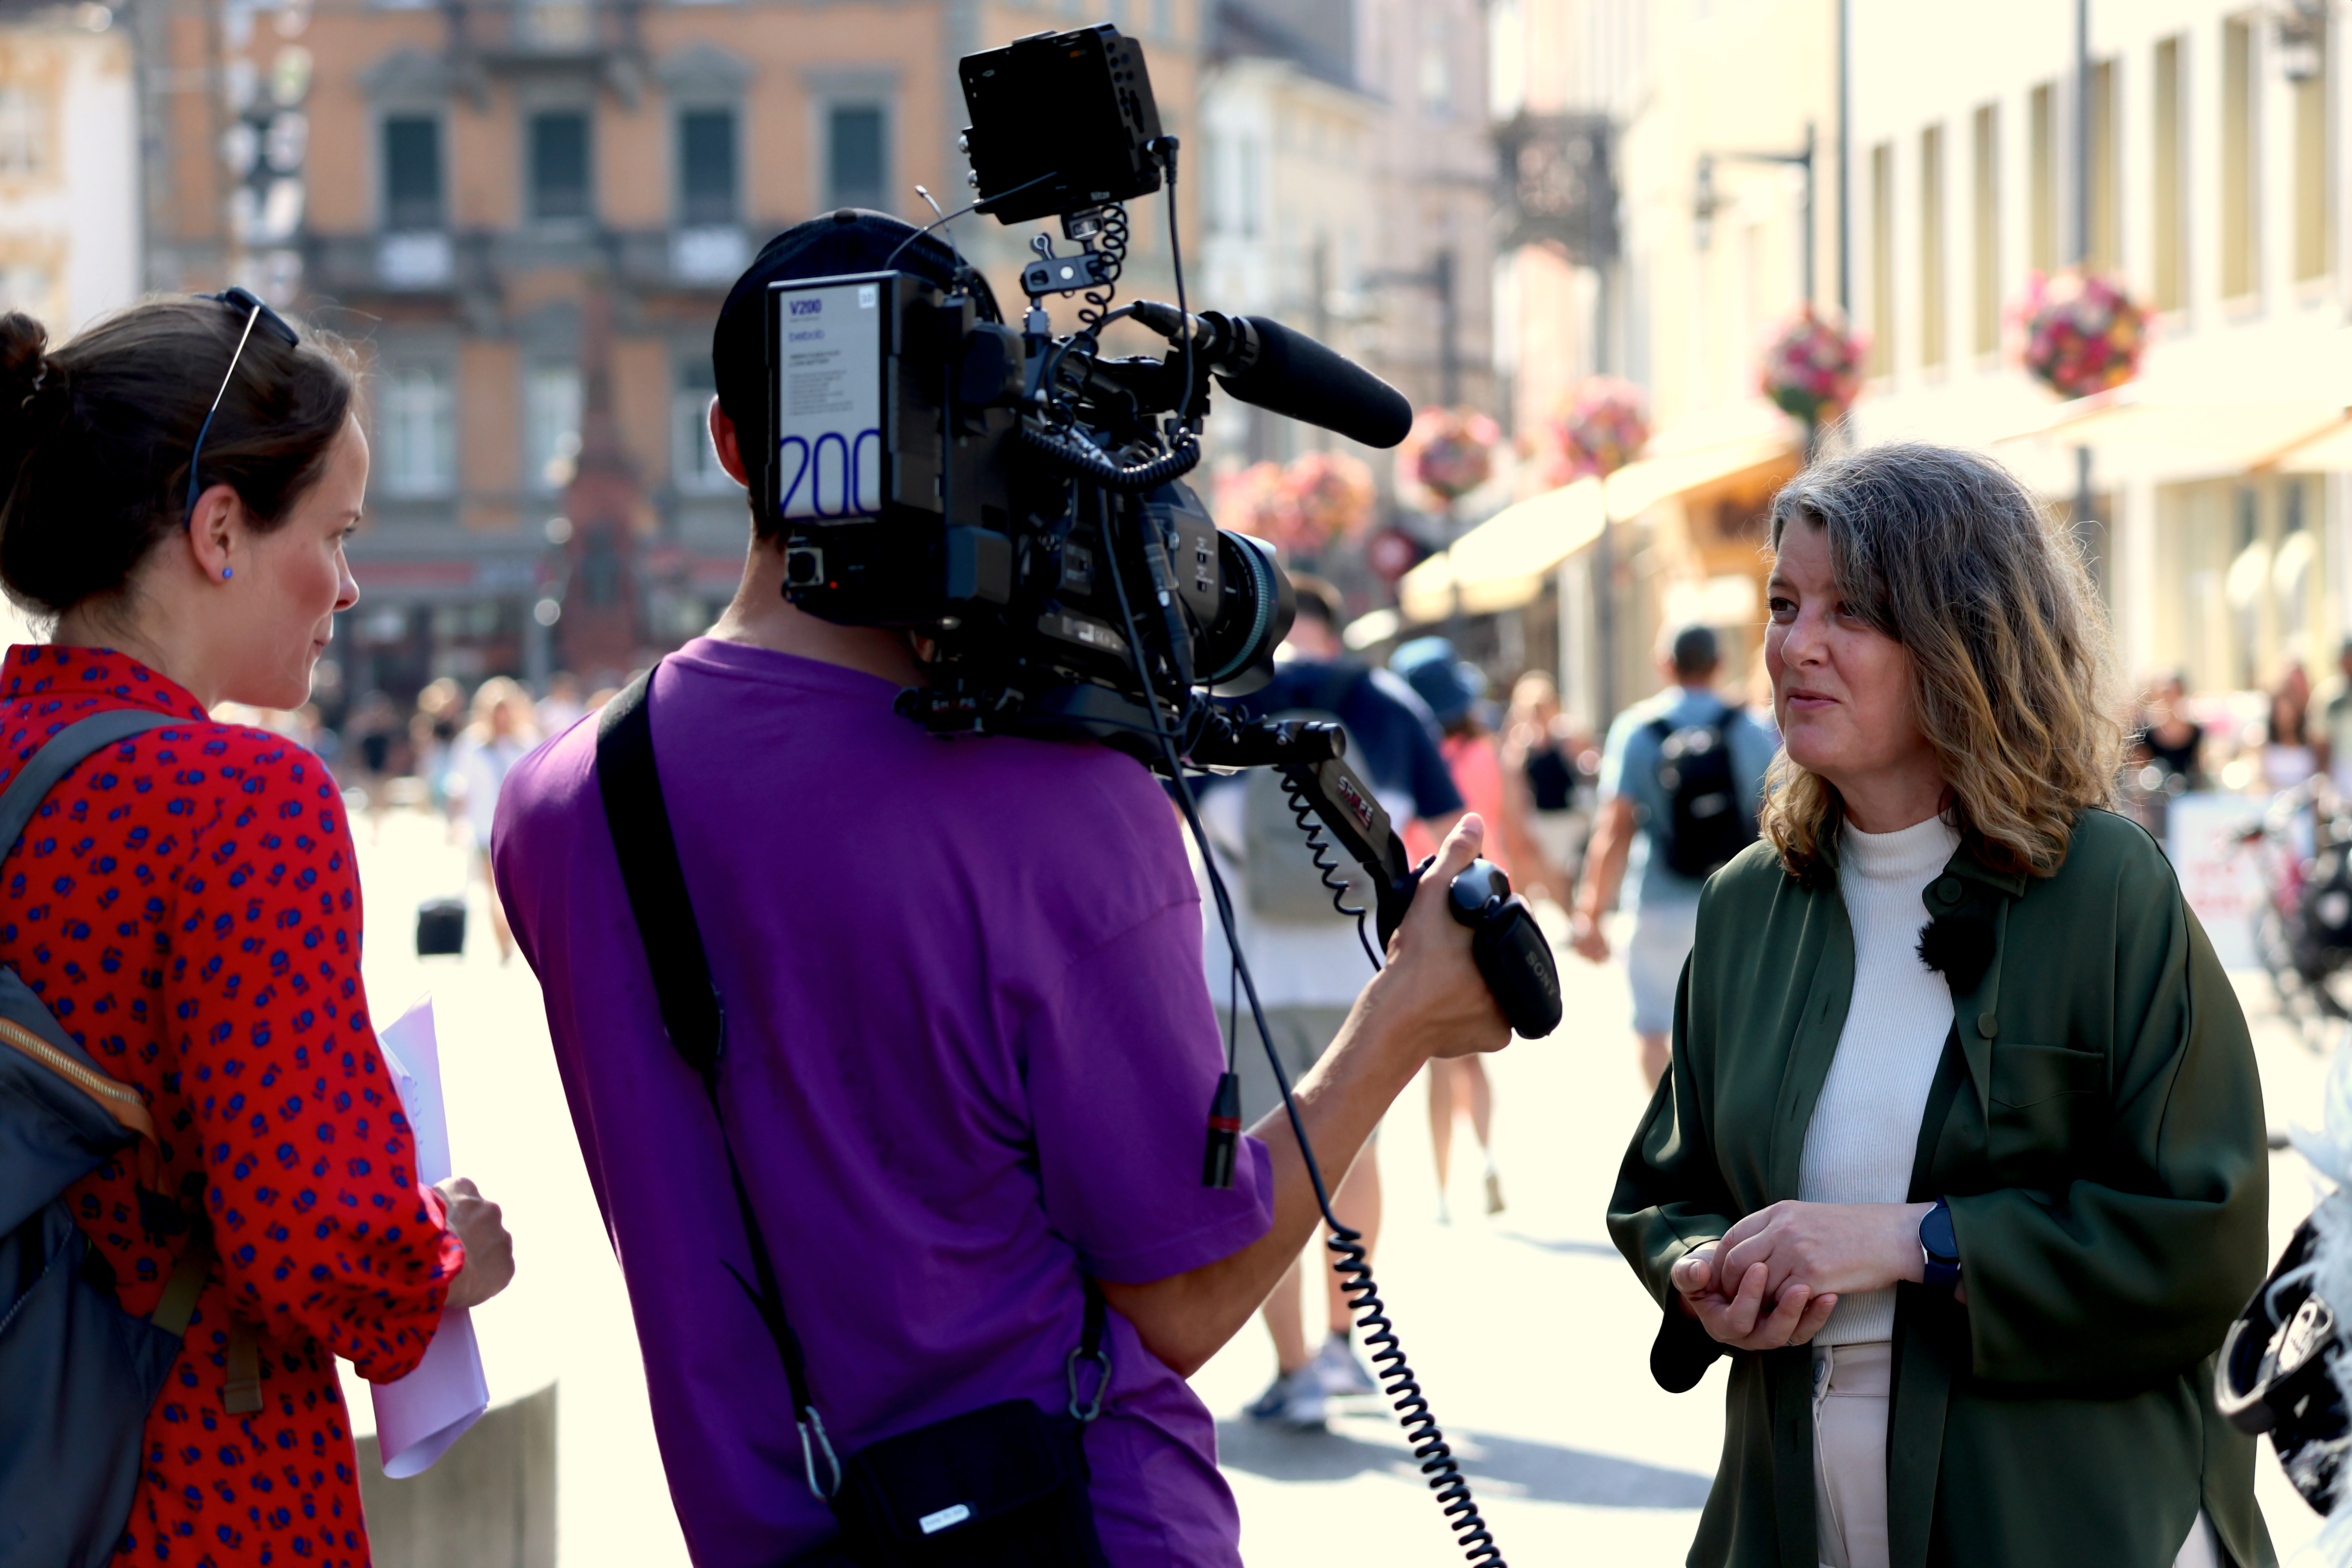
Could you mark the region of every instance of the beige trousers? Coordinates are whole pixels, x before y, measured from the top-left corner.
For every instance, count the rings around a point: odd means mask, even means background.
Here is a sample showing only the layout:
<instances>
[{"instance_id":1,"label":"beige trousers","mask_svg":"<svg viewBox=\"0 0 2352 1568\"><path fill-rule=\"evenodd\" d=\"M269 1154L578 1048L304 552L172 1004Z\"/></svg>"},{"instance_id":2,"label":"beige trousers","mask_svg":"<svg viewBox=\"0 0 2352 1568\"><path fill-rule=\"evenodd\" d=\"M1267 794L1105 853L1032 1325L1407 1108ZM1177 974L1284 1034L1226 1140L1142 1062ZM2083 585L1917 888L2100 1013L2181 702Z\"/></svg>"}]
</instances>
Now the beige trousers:
<instances>
[{"instance_id":1,"label":"beige trousers","mask_svg":"<svg viewBox=\"0 0 2352 1568\"><path fill-rule=\"evenodd\" d=\"M1818 1549L1822 1568L1888 1568L1885 1451L1891 1378L1891 1341L1815 1347L1813 1398ZM2210 1521L2200 1512L2175 1559L2174 1568L2219 1568L2221 1558Z\"/></svg>"}]
</instances>

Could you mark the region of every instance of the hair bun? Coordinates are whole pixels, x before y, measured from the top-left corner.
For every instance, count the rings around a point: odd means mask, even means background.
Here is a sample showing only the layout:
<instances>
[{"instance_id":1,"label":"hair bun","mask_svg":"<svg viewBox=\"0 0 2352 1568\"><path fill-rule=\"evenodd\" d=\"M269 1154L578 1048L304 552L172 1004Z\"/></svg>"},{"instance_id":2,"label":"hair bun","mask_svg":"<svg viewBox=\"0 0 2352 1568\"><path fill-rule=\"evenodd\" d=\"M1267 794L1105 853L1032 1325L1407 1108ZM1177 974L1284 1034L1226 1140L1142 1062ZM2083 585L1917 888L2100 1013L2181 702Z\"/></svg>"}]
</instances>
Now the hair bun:
<instances>
[{"instance_id":1,"label":"hair bun","mask_svg":"<svg viewBox=\"0 0 2352 1568\"><path fill-rule=\"evenodd\" d=\"M0 316L0 411L18 407L39 388L50 367L45 353L48 340L45 328L36 319L16 310Z\"/></svg>"}]
</instances>

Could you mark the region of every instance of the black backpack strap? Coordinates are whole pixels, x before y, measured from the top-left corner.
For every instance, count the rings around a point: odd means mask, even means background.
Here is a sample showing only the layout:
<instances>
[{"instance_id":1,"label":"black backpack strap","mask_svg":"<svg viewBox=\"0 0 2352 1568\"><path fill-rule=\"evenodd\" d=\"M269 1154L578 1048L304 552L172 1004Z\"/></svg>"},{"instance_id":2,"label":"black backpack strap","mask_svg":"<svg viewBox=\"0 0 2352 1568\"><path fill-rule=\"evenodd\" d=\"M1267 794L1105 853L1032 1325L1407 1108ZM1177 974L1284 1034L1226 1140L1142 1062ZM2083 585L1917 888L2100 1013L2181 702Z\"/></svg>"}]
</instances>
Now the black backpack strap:
<instances>
[{"instance_id":1,"label":"black backpack strap","mask_svg":"<svg viewBox=\"0 0 2352 1568\"><path fill-rule=\"evenodd\" d=\"M44 741L0 794L0 854L5 854L23 835L45 797L76 764L107 747L150 730L194 724L189 717L141 709L110 709L70 723ZM205 1282L219 1274L210 1226L199 1195L194 1209L167 1204L190 1234L160 1302L149 1321L175 1335L183 1335ZM224 1407L232 1415L260 1411L258 1348L251 1327L233 1315L228 1325ZM142 1206L152 1195L142 1190Z\"/></svg>"},{"instance_id":2,"label":"black backpack strap","mask_svg":"<svg viewBox=\"0 0 2352 1568\"><path fill-rule=\"evenodd\" d=\"M605 706L598 720L596 770L599 790L635 923L646 955L666 1032L673 1047L700 1078L718 1123L757 1284L722 1259L755 1308L779 1352L792 1393L809 1488L823 1501L839 1490L843 1474L808 1388L804 1354L786 1315L774 1268L735 1158L718 1093L718 1068L724 1051L724 1014L678 859L673 828L663 795L650 728L649 692L657 663Z\"/></svg>"},{"instance_id":3,"label":"black backpack strap","mask_svg":"<svg viewBox=\"0 0 2352 1568\"><path fill-rule=\"evenodd\" d=\"M42 800L69 769L92 753L137 733L162 727L191 725L194 721L150 710L117 709L96 713L71 723L45 741L0 795L0 854L5 854L25 830Z\"/></svg>"}]
</instances>

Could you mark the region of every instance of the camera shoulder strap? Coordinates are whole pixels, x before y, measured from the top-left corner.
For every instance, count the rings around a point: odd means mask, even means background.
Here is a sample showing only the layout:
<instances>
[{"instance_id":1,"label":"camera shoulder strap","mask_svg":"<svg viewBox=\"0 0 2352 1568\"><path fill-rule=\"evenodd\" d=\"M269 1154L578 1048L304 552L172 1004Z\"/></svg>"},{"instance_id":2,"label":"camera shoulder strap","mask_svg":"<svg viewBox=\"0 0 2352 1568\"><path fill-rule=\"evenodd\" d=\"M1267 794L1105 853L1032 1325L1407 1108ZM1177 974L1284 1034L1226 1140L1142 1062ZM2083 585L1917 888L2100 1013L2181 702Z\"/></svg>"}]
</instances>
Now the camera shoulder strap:
<instances>
[{"instance_id":1,"label":"camera shoulder strap","mask_svg":"<svg viewBox=\"0 0 2352 1568\"><path fill-rule=\"evenodd\" d=\"M808 1389L804 1354L786 1316L776 1273L736 1161L718 1091L718 1073L725 1045L723 1002L715 985L677 856L675 836L662 791L650 726L650 687L658 662L606 705L598 720L596 771L598 786L635 924L646 952L665 1029L672 1047L700 1077L721 1138L757 1282L746 1281L731 1263L721 1262L749 1296L778 1349L792 1393L809 1486L820 1499L829 1500L840 1486L841 1471ZM818 1455L822 1454L826 1474L819 1476Z\"/></svg>"}]
</instances>

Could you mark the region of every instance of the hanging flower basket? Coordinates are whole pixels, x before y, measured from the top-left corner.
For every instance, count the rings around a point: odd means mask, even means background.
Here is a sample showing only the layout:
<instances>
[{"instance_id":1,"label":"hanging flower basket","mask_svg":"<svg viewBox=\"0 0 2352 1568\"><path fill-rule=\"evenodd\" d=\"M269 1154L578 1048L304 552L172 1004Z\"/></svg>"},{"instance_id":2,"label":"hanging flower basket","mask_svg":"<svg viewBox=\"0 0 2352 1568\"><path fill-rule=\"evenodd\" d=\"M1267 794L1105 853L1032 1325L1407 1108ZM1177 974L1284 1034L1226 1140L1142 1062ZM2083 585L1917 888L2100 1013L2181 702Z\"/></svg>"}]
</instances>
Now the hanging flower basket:
<instances>
[{"instance_id":1,"label":"hanging flower basket","mask_svg":"<svg viewBox=\"0 0 2352 1568\"><path fill-rule=\"evenodd\" d=\"M1289 496L1302 541L1301 553L1335 541L1349 539L1360 534L1371 521L1377 497L1372 475L1363 461L1345 453L1312 451L1295 458L1283 472L1283 484Z\"/></svg>"},{"instance_id":2,"label":"hanging flower basket","mask_svg":"<svg viewBox=\"0 0 2352 1568\"><path fill-rule=\"evenodd\" d=\"M1368 529L1376 509L1376 489L1370 471L1361 461L1347 454L1309 452L1286 466L1264 461L1220 478L1215 488L1215 512L1221 526L1257 537L1276 545L1286 561L1310 559L1330 543L1357 536Z\"/></svg>"},{"instance_id":3,"label":"hanging flower basket","mask_svg":"<svg viewBox=\"0 0 2352 1568\"><path fill-rule=\"evenodd\" d=\"M2119 386L2137 374L2149 333L2145 312L2116 281L2096 274L2087 275L2070 269L2046 280L2038 274L2030 279L2023 308L2023 363L2032 375L2064 397L2079 397Z\"/></svg>"},{"instance_id":4,"label":"hanging flower basket","mask_svg":"<svg viewBox=\"0 0 2352 1568\"><path fill-rule=\"evenodd\" d=\"M1851 407L1859 392L1866 342L1861 335L1823 316L1809 305L1779 331L1765 352L1759 375L1759 389L1785 412L1816 426L1832 422Z\"/></svg>"},{"instance_id":5,"label":"hanging flower basket","mask_svg":"<svg viewBox=\"0 0 2352 1568\"><path fill-rule=\"evenodd\" d=\"M1214 512L1220 526L1280 545L1296 531L1295 506L1284 485L1282 466L1269 461L1263 461L1219 477L1215 485Z\"/></svg>"},{"instance_id":6,"label":"hanging flower basket","mask_svg":"<svg viewBox=\"0 0 2352 1568\"><path fill-rule=\"evenodd\" d=\"M1444 508L1486 483L1493 473L1493 451L1500 435L1495 420L1475 410L1431 405L1421 410L1398 455L1400 475Z\"/></svg>"},{"instance_id":7,"label":"hanging flower basket","mask_svg":"<svg viewBox=\"0 0 2352 1568\"><path fill-rule=\"evenodd\" d=\"M1549 426L1555 449L1545 477L1555 488L1586 477L1605 478L1636 458L1650 435L1645 396L1639 387L1616 377L1596 375L1585 379L1563 402Z\"/></svg>"}]
</instances>

